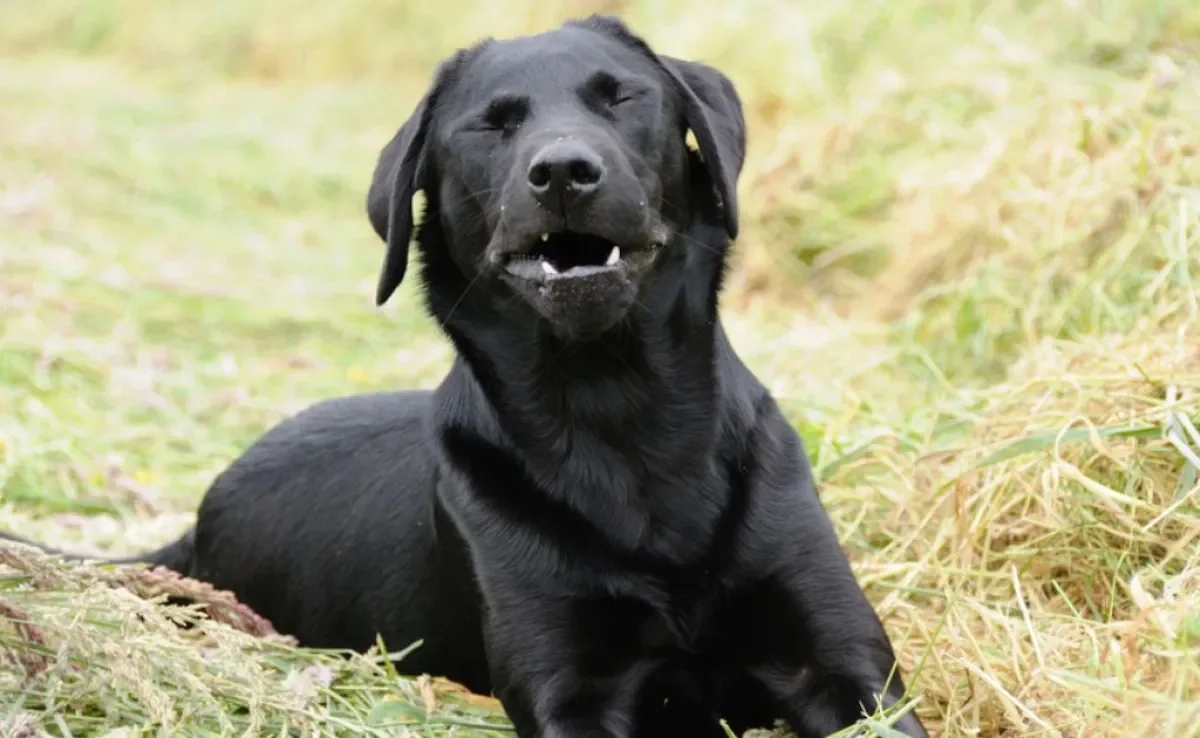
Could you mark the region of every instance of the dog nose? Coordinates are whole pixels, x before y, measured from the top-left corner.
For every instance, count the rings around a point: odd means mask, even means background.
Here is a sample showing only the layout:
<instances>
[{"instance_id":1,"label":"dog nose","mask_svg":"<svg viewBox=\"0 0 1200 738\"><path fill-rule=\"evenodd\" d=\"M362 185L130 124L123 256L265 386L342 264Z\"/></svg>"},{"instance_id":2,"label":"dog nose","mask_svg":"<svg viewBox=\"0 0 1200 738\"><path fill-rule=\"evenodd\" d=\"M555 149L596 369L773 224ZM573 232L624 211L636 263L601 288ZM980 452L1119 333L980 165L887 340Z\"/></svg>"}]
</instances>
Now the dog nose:
<instances>
[{"instance_id":1,"label":"dog nose","mask_svg":"<svg viewBox=\"0 0 1200 738\"><path fill-rule=\"evenodd\" d=\"M530 188L536 199L547 207L565 207L597 191L604 178L605 172L600 156L584 143L572 140L565 140L550 144L536 154L529 167L527 177Z\"/></svg>"}]
</instances>

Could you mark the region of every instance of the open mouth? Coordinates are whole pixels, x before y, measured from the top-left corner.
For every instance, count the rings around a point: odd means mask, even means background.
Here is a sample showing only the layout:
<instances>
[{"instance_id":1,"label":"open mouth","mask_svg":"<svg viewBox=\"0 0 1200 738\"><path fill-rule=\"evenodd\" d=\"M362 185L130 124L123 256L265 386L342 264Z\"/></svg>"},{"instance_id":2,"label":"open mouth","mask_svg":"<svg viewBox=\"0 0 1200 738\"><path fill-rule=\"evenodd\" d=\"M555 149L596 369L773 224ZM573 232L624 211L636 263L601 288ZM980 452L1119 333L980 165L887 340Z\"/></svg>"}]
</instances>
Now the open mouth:
<instances>
[{"instance_id":1,"label":"open mouth","mask_svg":"<svg viewBox=\"0 0 1200 738\"><path fill-rule=\"evenodd\" d=\"M632 251L602 237L578 232L565 231L553 233L543 233L524 251L509 254L504 267L507 272L520 278L545 280L566 277L577 277L620 268Z\"/></svg>"}]
</instances>

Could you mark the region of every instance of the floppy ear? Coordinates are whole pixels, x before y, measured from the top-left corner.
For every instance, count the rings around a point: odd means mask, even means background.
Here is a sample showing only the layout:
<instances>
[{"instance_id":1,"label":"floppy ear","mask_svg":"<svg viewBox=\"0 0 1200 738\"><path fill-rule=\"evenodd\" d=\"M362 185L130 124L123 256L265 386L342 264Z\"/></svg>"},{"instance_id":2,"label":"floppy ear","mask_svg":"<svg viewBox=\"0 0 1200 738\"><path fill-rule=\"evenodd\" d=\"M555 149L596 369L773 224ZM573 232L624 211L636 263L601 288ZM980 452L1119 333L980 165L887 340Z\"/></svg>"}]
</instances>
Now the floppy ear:
<instances>
[{"instance_id":1,"label":"floppy ear","mask_svg":"<svg viewBox=\"0 0 1200 738\"><path fill-rule=\"evenodd\" d=\"M705 64L658 55L657 59L678 88L684 103L684 114L688 126L694 134L702 157L722 204L726 230L731 239L736 239L739 229L739 215L737 195L737 183L745 159L746 143L746 128L741 100L731 80L716 69Z\"/></svg>"},{"instance_id":2,"label":"floppy ear","mask_svg":"<svg viewBox=\"0 0 1200 738\"><path fill-rule=\"evenodd\" d=\"M412 199L421 183L426 135L430 113L430 94L426 93L409 118L382 151L377 162L367 198L367 213L374 230L386 242L386 252L377 287L376 305L384 305L403 280L407 266L409 244L413 228Z\"/></svg>"},{"instance_id":3,"label":"floppy ear","mask_svg":"<svg viewBox=\"0 0 1200 738\"><path fill-rule=\"evenodd\" d=\"M403 280L407 266L409 245L413 228L412 199L415 192L427 186L427 142L431 118L438 98L443 92L450 70L457 66L462 56L461 51L440 65L432 85L418 103L409 118L383 149L377 161L367 199L367 213L374 230L386 242L386 254L377 287L376 305L384 305Z\"/></svg>"}]
</instances>

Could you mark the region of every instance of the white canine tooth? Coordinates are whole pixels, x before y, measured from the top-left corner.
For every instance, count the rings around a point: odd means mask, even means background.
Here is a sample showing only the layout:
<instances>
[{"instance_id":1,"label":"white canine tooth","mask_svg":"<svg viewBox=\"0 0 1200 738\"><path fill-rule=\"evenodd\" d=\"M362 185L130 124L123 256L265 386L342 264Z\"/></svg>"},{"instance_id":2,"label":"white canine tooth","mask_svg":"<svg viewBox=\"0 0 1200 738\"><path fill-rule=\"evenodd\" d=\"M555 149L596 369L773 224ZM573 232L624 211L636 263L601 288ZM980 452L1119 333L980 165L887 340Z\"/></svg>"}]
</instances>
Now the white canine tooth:
<instances>
[{"instance_id":1,"label":"white canine tooth","mask_svg":"<svg viewBox=\"0 0 1200 738\"><path fill-rule=\"evenodd\" d=\"M548 261L542 259L541 264L544 272L549 275L553 275L559 273L557 269Z\"/></svg>"},{"instance_id":2,"label":"white canine tooth","mask_svg":"<svg viewBox=\"0 0 1200 738\"><path fill-rule=\"evenodd\" d=\"M549 235L548 233L542 233L540 237L540 241L544 243L548 241Z\"/></svg>"},{"instance_id":3,"label":"white canine tooth","mask_svg":"<svg viewBox=\"0 0 1200 738\"><path fill-rule=\"evenodd\" d=\"M614 266L620 259L620 250L619 246L614 246L609 254L605 263L608 266Z\"/></svg>"}]
</instances>

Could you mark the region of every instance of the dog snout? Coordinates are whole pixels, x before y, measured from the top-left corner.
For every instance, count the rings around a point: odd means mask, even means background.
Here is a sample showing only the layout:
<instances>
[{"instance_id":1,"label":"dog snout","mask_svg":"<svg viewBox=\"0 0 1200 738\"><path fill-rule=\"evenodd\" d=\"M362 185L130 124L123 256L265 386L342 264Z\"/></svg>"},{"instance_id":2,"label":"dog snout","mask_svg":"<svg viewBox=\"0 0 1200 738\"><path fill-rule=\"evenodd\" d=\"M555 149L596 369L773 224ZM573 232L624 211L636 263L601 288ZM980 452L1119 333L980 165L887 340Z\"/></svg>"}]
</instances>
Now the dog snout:
<instances>
[{"instance_id":1,"label":"dog snout","mask_svg":"<svg viewBox=\"0 0 1200 738\"><path fill-rule=\"evenodd\" d=\"M586 144L577 140L561 140L547 145L533 157L527 172L528 184L533 195L540 204L551 210L565 209L595 193L601 186L605 177L605 168L599 154Z\"/></svg>"}]
</instances>

